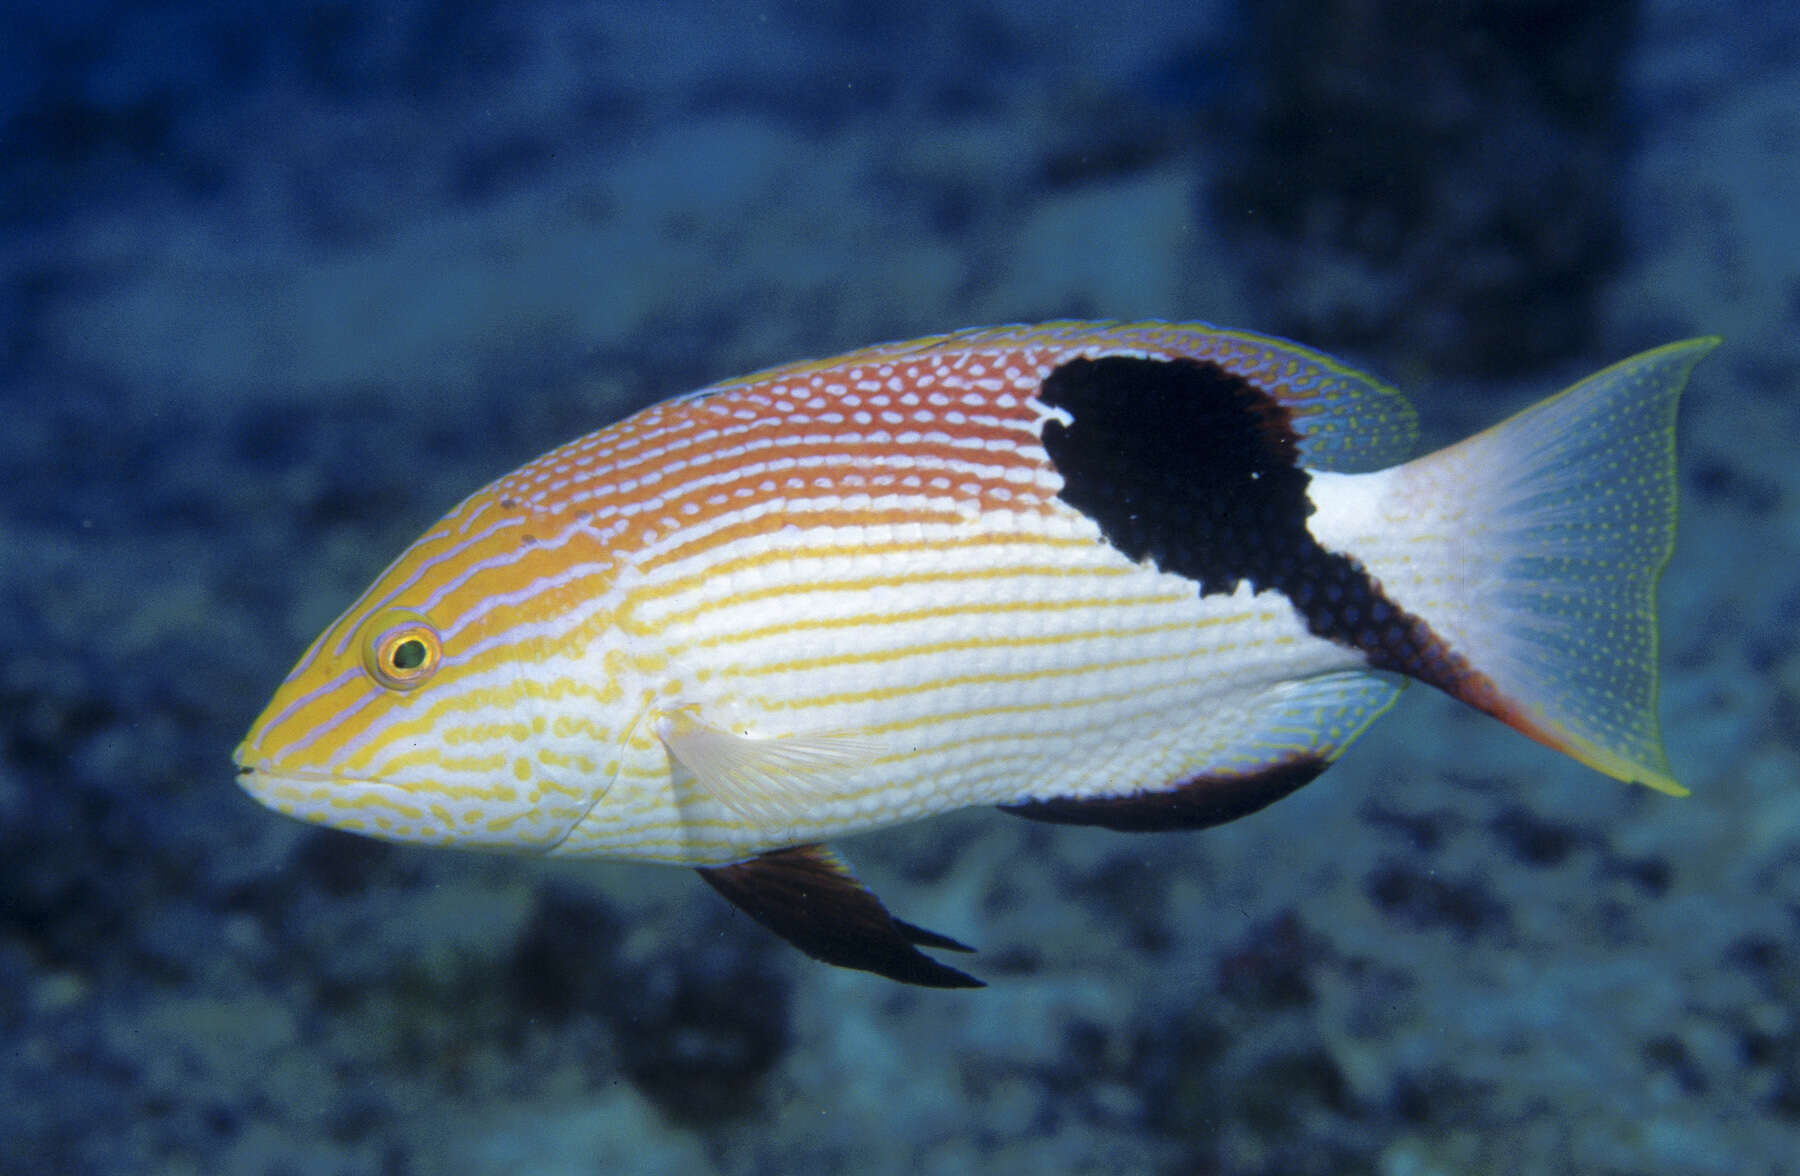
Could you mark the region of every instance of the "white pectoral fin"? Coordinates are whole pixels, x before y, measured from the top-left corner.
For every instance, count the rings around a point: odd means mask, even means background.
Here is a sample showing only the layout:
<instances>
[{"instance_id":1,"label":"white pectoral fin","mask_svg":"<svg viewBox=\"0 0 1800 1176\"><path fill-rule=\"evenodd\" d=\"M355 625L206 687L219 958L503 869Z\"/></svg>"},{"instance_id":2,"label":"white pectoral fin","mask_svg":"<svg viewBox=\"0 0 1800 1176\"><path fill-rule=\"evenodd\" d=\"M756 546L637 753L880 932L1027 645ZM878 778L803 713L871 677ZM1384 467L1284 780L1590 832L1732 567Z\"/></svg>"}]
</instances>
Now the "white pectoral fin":
<instances>
[{"instance_id":1,"label":"white pectoral fin","mask_svg":"<svg viewBox=\"0 0 1800 1176\"><path fill-rule=\"evenodd\" d=\"M883 752L881 740L852 733L822 732L769 737L741 735L704 722L683 711L660 718L656 731L673 757L693 775L700 789L736 814L760 825L786 826L809 817L820 802L853 793L865 767Z\"/></svg>"}]
</instances>

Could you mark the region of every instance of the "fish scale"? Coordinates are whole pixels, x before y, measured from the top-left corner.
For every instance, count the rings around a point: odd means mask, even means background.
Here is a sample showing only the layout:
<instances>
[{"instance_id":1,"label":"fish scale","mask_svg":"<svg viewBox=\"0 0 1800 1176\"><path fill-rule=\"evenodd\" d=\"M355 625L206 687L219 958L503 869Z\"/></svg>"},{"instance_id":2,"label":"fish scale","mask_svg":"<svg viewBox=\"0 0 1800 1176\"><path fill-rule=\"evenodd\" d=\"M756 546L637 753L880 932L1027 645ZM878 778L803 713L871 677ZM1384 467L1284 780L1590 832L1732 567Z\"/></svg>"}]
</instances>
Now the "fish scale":
<instances>
[{"instance_id":1,"label":"fish scale","mask_svg":"<svg viewBox=\"0 0 1800 1176\"><path fill-rule=\"evenodd\" d=\"M918 950L962 945L891 917L823 842L980 803L1041 820L1137 829L1202 827L1252 812L1317 776L1416 678L1610 774L1676 792L1654 723L1654 587L1673 535L1671 414L1686 373L1712 343L1675 344L1626 362L1460 446L1407 463L1417 420L1400 394L1326 356L1275 338L1193 324L1056 323L936 336L772 369L670 400L552 451L472 495L411 546L307 651L237 752L241 783L263 803L304 819L399 841L689 865L754 917L822 959L925 985L976 983Z\"/></svg>"}]
</instances>

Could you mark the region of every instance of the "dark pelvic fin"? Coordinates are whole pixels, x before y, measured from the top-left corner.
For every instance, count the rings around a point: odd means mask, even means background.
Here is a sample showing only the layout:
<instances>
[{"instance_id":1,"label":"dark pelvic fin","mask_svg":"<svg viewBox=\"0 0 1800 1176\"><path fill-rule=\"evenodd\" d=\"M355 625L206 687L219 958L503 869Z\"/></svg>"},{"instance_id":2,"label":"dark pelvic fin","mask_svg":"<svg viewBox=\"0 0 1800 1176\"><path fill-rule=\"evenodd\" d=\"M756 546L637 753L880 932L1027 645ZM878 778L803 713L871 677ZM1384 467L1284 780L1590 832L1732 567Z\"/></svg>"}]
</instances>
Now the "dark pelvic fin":
<instances>
[{"instance_id":1,"label":"dark pelvic fin","mask_svg":"<svg viewBox=\"0 0 1800 1176\"><path fill-rule=\"evenodd\" d=\"M985 987L983 982L924 955L915 945L966 952L974 950L952 939L894 918L835 852L822 845L804 845L763 854L742 863L697 869L703 879L748 915L813 958L834 965L867 971L904 983L937 988Z\"/></svg>"},{"instance_id":2,"label":"dark pelvic fin","mask_svg":"<svg viewBox=\"0 0 1800 1176\"><path fill-rule=\"evenodd\" d=\"M1253 813L1300 788L1324 771L1331 761L1320 755L1302 755L1246 773L1200 776L1180 783L1167 790L1147 791L1126 795L1052 798L1002 806L1002 810L1017 816L1054 823L1092 825L1127 832L1193 830L1225 823Z\"/></svg>"}]
</instances>

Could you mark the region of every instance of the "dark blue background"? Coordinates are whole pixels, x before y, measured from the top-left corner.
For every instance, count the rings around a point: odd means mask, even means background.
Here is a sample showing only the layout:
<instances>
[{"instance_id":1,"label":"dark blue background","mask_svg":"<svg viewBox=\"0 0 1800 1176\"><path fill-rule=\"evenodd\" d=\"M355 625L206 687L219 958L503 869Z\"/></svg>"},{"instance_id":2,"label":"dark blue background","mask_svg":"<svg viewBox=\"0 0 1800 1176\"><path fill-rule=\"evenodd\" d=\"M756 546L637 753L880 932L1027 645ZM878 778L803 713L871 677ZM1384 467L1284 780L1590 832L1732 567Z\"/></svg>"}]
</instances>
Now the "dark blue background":
<instances>
[{"instance_id":1,"label":"dark blue background","mask_svg":"<svg viewBox=\"0 0 1800 1176\"><path fill-rule=\"evenodd\" d=\"M143 5L5 4L0 75L0 1168L20 1172L1061 1172L1791 1172L1800 1110L1800 725L1794 451L1800 346L1800 15L1779 2L1090 4L396 2ZM765 364L964 325L1069 316L1196 318L1294 334L1413 389L1431 444L1442 444L1641 346L1716 331L1728 345L1701 368L1683 413L1684 539L1664 586L1665 726L1688 801L1621 787L1420 689L1323 780L1256 818L1201 835L1128 837L964 813L850 844L863 875L902 915L979 945L983 993L922 993L809 963L677 871L432 854L307 829L258 809L232 785L229 750L300 649L417 532L478 484L644 403Z\"/></svg>"}]
</instances>

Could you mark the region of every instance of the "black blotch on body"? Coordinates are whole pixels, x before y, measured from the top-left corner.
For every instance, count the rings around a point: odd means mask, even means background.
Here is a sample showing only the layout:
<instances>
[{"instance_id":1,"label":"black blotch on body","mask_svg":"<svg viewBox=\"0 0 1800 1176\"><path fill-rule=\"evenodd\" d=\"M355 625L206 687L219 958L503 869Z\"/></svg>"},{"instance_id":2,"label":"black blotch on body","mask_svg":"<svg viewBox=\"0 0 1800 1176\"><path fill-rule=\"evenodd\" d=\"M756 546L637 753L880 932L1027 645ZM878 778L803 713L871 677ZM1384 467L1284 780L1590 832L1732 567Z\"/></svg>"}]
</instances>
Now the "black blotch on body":
<instances>
[{"instance_id":1,"label":"black blotch on body","mask_svg":"<svg viewBox=\"0 0 1800 1176\"><path fill-rule=\"evenodd\" d=\"M1363 651L1372 668L1408 674L1490 712L1499 705L1490 686L1418 618L1392 602L1356 558L1324 549L1308 531L1310 475L1299 465L1299 439L1287 407L1264 389L1214 363L1182 357L1163 359L1113 356L1069 361L1049 374L1038 393L1042 404L1070 413L1073 422L1046 421L1041 442L1064 483L1058 497L1097 522L1106 541L1132 561L1151 560L1159 570L1194 580L1202 595L1233 592L1245 580L1257 591L1276 590L1287 596L1313 635Z\"/></svg>"},{"instance_id":2,"label":"black blotch on body","mask_svg":"<svg viewBox=\"0 0 1800 1176\"><path fill-rule=\"evenodd\" d=\"M1159 568L1196 580L1203 594L1230 593L1243 578L1262 590L1290 577L1312 541L1304 522L1311 509L1306 496L1307 474L1297 466L1298 441L1283 407L1260 389L1216 364L1183 358L1160 360L1118 356L1070 361L1049 374L1039 393L1042 403L1071 413L1074 423L1046 422L1042 442L1064 483L1059 497L1097 522L1109 543L1133 560L1152 559Z\"/></svg>"},{"instance_id":3,"label":"black blotch on body","mask_svg":"<svg viewBox=\"0 0 1800 1176\"><path fill-rule=\"evenodd\" d=\"M1235 820L1264 808L1310 782L1328 766L1328 761L1316 756L1299 756L1250 774L1196 777L1161 790L1114 796L1052 798L1002 806L1003 811L1029 819L1055 823L1097 826L1125 832L1146 832L1201 829Z\"/></svg>"}]
</instances>

